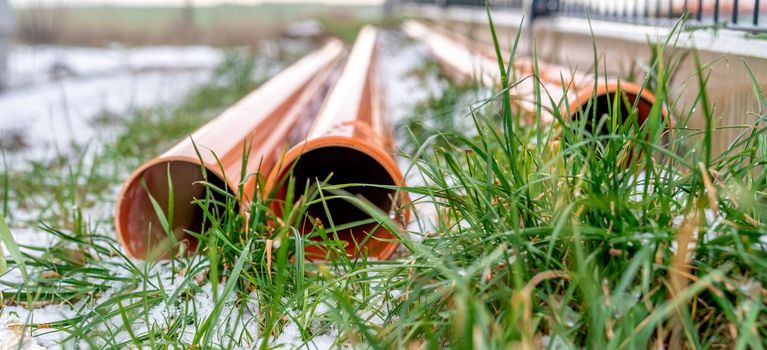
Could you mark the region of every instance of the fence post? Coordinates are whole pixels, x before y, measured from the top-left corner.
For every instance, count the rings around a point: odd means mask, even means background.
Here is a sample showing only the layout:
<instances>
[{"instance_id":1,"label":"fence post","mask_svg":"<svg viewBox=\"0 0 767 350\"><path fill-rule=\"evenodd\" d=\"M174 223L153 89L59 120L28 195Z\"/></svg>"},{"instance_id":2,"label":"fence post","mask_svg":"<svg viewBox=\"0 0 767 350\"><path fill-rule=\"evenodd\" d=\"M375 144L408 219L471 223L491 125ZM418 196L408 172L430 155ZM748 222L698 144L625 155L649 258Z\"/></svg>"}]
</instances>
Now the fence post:
<instances>
[{"instance_id":1,"label":"fence post","mask_svg":"<svg viewBox=\"0 0 767 350\"><path fill-rule=\"evenodd\" d=\"M523 6L526 14L527 14L526 23L522 29L527 31L526 36L528 45L523 45L523 52L528 56L533 56L534 39L535 41L534 32L534 26L537 19L553 16L560 10L560 0L528 0L523 2Z\"/></svg>"},{"instance_id":2,"label":"fence post","mask_svg":"<svg viewBox=\"0 0 767 350\"><path fill-rule=\"evenodd\" d=\"M559 0L531 0L530 13L531 17L531 21L534 21L536 18L550 16L556 13L559 9Z\"/></svg>"},{"instance_id":3,"label":"fence post","mask_svg":"<svg viewBox=\"0 0 767 350\"><path fill-rule=\"evenodd\" d=\"M12 10L9 3L5 0L0 0L0 92L6 87L8 76L7 60L10 53L10 47L12 40L12 36L14 29L14 19Z\"/></svg>"}]
</instances>

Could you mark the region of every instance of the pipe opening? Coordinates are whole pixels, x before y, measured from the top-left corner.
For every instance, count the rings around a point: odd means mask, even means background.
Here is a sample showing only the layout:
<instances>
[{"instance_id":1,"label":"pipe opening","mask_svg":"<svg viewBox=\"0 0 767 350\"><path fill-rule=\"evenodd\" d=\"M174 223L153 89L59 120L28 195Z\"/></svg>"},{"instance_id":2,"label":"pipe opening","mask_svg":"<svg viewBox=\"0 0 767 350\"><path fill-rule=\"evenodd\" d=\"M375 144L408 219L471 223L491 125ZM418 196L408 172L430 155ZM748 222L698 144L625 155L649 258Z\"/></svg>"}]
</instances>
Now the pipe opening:
<instances>
[{"instance_id":1,"label":"pipe opening","mask_svg":"<svg viewBox=\"0 0 767 350\"><path fill-rule=\"evenodd\" d=\"M171 220L169 213L169 195L172 186L173 196L172 220L170 224L172 233L178 243L186 247L186 252L191 253L195 251L198 245L197 238L186 232L201 233L208 229L203 209L194 200L206 200L207 186L197 182L206 180L200 165L186 161L171 160L160 162L151 166L132 178L131 182L125 185L124 194L118 206L118 232L123 245L131 256L142 259L153 258L162 259L178 253L178 247L170 247L173 241L166 232L156 212L149 195L150 193L168 220ZM208 206L208 211L222 213L226 202L226 195L209 190L212 201ZM211 171L207 171L207 181L213 186L224 189L226 183ZM170 176L170 187L168 177Z\"/></svg>"},{"instance_id":2,"label":"pipe opening","mask_svg":"<svg viewBox=\"0 0 767 350\"><path fill-rule=\"evenodd\" d=\"M586 118L585 125L585 130L593 135L609 135L609 120L604 120L611 115L611 108L615 108L614 103L617 91L608 91L597 96L592 102L591 106L587 111L586 107L588 100L582 101L580 106L573 112L572 121L579 121L583 118ZM630 115L630 109L639 97L639 99L636 110L637 116L637 125L641 127L649 116L653 102L642 96L638 96L637 94L624 91L620 91L621 95L619 99L619 111L621 118L619 122L619 126L623 124ZM596 120L594 120L594 109L596 109ZM598 131L594 129L598 127Z\"/></svg>"},{"instance_id":3,"label":"pipe opening","mask_svg":"<svg viewBox=\"0 0 767 350\"><path fill-rule=\"evenodd\" d=\"M389 172L377 160L363 152L351 148L336 146L330 146L312 150L301 155L295 164L292 175L295 179L294 198L298 198L303 194L308 180L310 185L321 183L327 178L327 185L340 185L354 183L380 185L397 185L397 179L393 179ZM348 254L354 255L358 254L355 244L360 245L364 242L370 256L385 257L391 253L384 248L391 243L371 239L365 240L370 233L379 238L393 238L390 232L374 222L357 226L346 230L338 231L338 239L349 242L346 248ZM326 200L327 207L335 226L343 225L371 219L370 215L342 197ZM392 209L394 190L368 186L354 186L343 188L353 195L365 199L387 213ZM320 220L327 227L331 226L323 202L310 205L306 212L307 216ZM305 217L302 221L300 229L303 235L309 233L314 224ZM286 180L276 195L278 201L285 199L288 185ZM319 249L311 250L309 246L306 253L322 253ZM333 194L325 192L325 196L333 196Z\"/></svg>"}]
</instances>

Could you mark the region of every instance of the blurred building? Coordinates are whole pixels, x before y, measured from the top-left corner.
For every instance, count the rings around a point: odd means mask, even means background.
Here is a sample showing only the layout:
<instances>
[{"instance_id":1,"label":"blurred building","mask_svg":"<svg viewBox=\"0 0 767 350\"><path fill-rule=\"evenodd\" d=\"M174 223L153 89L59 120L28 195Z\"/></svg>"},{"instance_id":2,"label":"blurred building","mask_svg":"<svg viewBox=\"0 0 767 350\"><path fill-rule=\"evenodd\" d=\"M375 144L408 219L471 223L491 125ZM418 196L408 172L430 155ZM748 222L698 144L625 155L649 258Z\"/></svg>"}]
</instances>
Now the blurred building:
<instances>
[{"instance_id":1,"label":"blurred building","mask_svg":"<svg viewBox=\"0 0 767 350\"><path fill-rule=\"evenodd\" d=\"M0 90L2 90L6 83L7 75L7 63L10 47L11 38L14 27L14 20L10 5L7 0L0 0Z\"/></svg>"}]
</instances>

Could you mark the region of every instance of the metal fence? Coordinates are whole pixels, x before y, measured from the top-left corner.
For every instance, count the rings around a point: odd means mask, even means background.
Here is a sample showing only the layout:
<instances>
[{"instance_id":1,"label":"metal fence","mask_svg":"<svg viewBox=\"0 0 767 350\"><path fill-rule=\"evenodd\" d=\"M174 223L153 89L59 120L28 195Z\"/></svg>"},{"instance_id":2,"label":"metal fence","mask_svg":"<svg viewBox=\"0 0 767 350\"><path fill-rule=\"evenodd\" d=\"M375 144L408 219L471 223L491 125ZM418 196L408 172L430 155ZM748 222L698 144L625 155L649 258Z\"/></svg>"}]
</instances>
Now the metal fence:
<instances>
[{"instance_id":1,"label":"metal fence","mask_svg":"<svg viewBox=\"0 0 767 350\"><path fill-rule=\"evenodd\" d=\"M634 0L614 0L604 1L582 0L558 0L558 13L567 16L583 17L587 16L597 19L621 21L644 24L663 25L676 22L685 15L688 26L713 27L752 31L767 31L767 21L762 20L767 14L767 0L650 0L646 1Z\"/></svg>"},{"instance_id":2,"label":"metal fence","mask_svg":"<svg viewBox=\"0 0 767 350\"><path fill-rule=\"evenodd\" d=\"M10 6L6 0L0 0L0 92L5 87L7 76L7 58L14 24L13 17Z\"/></svg>"},{"instance_id":3,"label":"metal fence","mask_svg":"<svg viewBox=\"0 0 767 350\"><path fill-rule=\"evenodd\" d=\"M758 32L767 32L767 0L526 0L488 0L488 4L483 0L400 0L404 3L415 4L426 4L444 7L456 6L475 7L489 6L494 9L528 11L533 20L540 17L557 16L589 18L600 20L661 26L670 25L685 17L687 27L711 27Z\"/></svg>"}]
</instances>

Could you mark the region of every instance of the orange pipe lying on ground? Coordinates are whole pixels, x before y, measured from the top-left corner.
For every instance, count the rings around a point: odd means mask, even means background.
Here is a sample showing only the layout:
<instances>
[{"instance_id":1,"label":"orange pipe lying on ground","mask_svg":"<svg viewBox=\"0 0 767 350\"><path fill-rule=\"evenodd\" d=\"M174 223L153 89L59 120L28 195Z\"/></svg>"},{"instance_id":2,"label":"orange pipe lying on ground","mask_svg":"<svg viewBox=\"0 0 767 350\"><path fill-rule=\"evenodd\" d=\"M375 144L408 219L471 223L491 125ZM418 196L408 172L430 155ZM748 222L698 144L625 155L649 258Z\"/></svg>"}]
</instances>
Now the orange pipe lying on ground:
<instances>
[{"instance_id":1,"label":"orange pipe lying on ground","mask_svg":"<svg viewBox=\"0 0 767 350\"><path fill-rule=\"evenodd\" d=\"M206 230L204 212L195 201L204 200L211 192L214 200L225 201L226 195L212 191L206 191L206 186L199 182L206 180L237 199L241 208L255 196L258 179L255 175L272 168L290 137L302 139L306 134L294 135L302 129L300 123L310 123L328 87L329 80L343 53L343 44L337 40L332 40L316 51L308 55L273 78L166 152L141 166L127 179L118 195L115 218L117 236L128 256L144 259L168 258L180 243L188 254L197 249L197 239L188 232L202 233ZM150 198L150 194L170 222L167 227L163 227ZM170 192L173 198L172 213L170 209Z\"/></svg>"},{"instance_id":2,"label":"orange pipe lying on ground","mask_svg":"<svg viewBox=\"0 0 767 350\"><path fill-rule=\"evenodd\" d=\"M377 31L371 27L365 27L360 32L342 73L329 95L308 135L306 141L295 146L286 153L282 161L272 171L267 182L268 192L274 191L275 197L271 207L277 215L284 215L281 210L289 188L288 174L295 179L294 199L299 200L308 180L310 185L322 182L330 176L328 184L361 184L344 189L357 197L362 197L387 213L396 213L395 221L404 226L409 221L408 199L406 194L364 184L396 186L404 185L404 180L392 155L393 147L390 130L382 116L375 73L375 54ZM398 244L394 239L393 233L377 224L373 223L337 232L339 239L347 242L346 253L356 257L365 250L369 257L384 259L390 258ZM312 204L307 210L307 215L321 221L327 228L331 222L336 226L361 221L370 218L367 214L348 201L340 198L326 200L331 217L326 216L323 203ZM327 253L324 249L309 245L306 249L307 257L324 258ZM301 230L304 235L310 231L314 223L303 217Z\"/></svg>"},{"instance_id":3,"label":"orange pipe lying on ground","mask_svg":"<svg viewBox=\"0 0 767 350\"><path fill-rule=\"evenodd\" d=\"M538 62L541 100L541 122L550 123L554 121L554 111L558 110L564 118L577 118L594 95L595 106L598 115L604 114L608 105L607 100L611 101L619 90L632 106L639 99L637 106L639 126L646 120L655 101L655 95L630 82L605 81L601 80L596 84L593 77L570 71L564 67ZM459 81L477 80L486 86L497 86L501 81L500 69L492 48L484 47L463 37L443 30L430 27L415 21L408 21L402 26L407 34L426 43L437 59L453 79ZM510 89L513 104L530 124L537 115L533 60L517 58L513 64L518 80L509 83L513 85Z\"/></svg>"}]
</instances>

